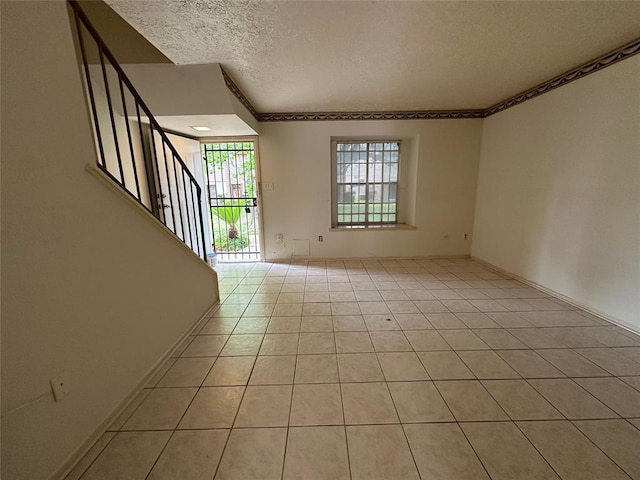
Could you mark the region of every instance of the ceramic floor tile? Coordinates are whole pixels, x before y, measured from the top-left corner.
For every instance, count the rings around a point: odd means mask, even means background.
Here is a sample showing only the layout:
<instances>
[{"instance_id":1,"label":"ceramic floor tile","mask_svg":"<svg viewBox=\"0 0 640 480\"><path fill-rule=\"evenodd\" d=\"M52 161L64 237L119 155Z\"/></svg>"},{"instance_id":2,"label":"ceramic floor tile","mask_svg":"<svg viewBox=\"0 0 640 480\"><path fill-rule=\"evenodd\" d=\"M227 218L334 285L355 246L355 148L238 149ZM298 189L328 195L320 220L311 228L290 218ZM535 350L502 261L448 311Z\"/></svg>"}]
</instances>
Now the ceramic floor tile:
<instances>
[{"instance_id":1,"label":"ceramic floor tile","mask_svg":"<svg viewBox=\"0 0 640 480\"><path fill-rule=\"evenodd\" d=\"M231 334L239 320L239 318L216 318L210 319L207 322L198 332L199 335Z\"/></svg>"},{"instance_id":2,"label":"ceramic floor tile","mask_svg":"<svg viewBox=\"0 0 640 480\"><path fill-rule=\"evenodd\" d=\"M385 378L387 382L398 381L429 380L429 378L417 355L413 352L396 352L392 353L379 353L378 358Z\"/></svg>"},{"instance_id":3,"label":"ceramic floor tile","mask_svg":"<svg viewBox=\"0 0 640 480\"><path fill-rule=\"evenodd\" d=\"M197 387L201 385L206 375L214 364L215 358L207 357L201 358L179 358L156 385L159 387Z\"/></svg>"},{"instance_id":4,"label":"ceramic floor tile","mask_svg":"<svg viewBox=\"0 0 640 480\"><path fill-rule=\"evenodd\" d=\"M640 376L635 376L633 377L619 377L620 379L621 380L634 388L640 392Z\"/></svg>"},{"instance_id":5,"label":"ceramic floor tile","mask_svg":"<svg viewBox=\"0 0 640 480\"><path fill-rule=\"evenodd\" d=\"M569 419L592 419L615 418L618 417L614 412L588 392L582 388L571 379L533 379L527 381L558 410Z\"/></svg>"},{"instance_id":6,"label":"ceramic floor tile","mask_svg":"<svg viewBox=\"0 0 640 480\"><path fill-rule=\"evenodd\" d=\"M123 430L162 430L175 429L182 416L196 394L198 388L158 388L151 391L150 393L135 412L123 426Z\"/></svg>"},{"instance_id":7,"label":"ceramic floor tile","mask_svg":"<svg viewBox=\"0 0 640 480\"><path fill-rule=\"evenodd\" d=\"M471 444L483 463L493 480L522 480L526 479L559 480L559 478L552 469L515 425L510 422L483 422L481 423L464 423L460 425Z\"/></svg>"},{"instance_id":8,"label":"ceramic floor tile","mask_svg":"<svg viewBox=\"0 0 640 480\"><path fill-rule=\"evenodd\" d=\"M608 479L606 480L624 479L628 480L628 476L623 472L576 428L568 421L543 421L541 422L518 422L518 426L559 475L564 479L571 480Z\"/></svg>"},{"instance_id":9,"label":"ceramic floor tile","mask_svg":"<svg viewBox=\"0 0 640 480\"><path fill-rule=\"evenodd\" d=\"M468 329L461 330L440 330L439 332L448 344L455 350L488 350L489 346L481 340L478 336Z\"/></svg>"},{"instance_id":10,"label":"ceramic floor tile","mask_svg":"<svg viewBox=\"0 0 640 480\"><path fill-rule=\"evenodd\" d=\"M611 377L604 377L600 378L578 378L573 380L621 416L627 418L640 417L640 392L639 392L619 379Z\"/></svg>"},{"instance_id":11,"label":"ceramic floor tile","mask_svg":"<svg viewBox=\"0 0 640 480\"><path fill-rule=\"evenodd\" d=\"M292 386L288 385L280 386L251 386L247 387L233 427L268 427L287 426L288 422L290 407L292 390Z\"/></svg>"},{"instance_id":12,"label":"ceramic floor tile","mask_svg":"<svg viewBox=\"0 0 640 480\"><path fill-rule=\"evenodd\" d=\"M441 423L404 425L404 430L420 474L423 479L462 480L488 480L489 478L479 460L457 424Z\"/></svg>"},{"instance_id":13,"label":"ceramic floor tile","mask_svg":"<svg viewBox=\"0 0 640 480\"><path fill-rule=\"evenodd\" d=\"M116 434L115 432L105 432L99 439L78 462L64 478L64 480L79 480L86 470L92 465L96 458L100 455Z\"/></svg>"},{"instance_id":14,"label":"ceramic floor tile","mask_svg":"<svg viewBox=\"0 0 640 480\"><path fill-rule=\"evenodd\" d=\"M289 384L293 384L296 361L296 355L291 355L287 356L261 356L257 357L249 382L250 385L266 385Z\"/></svg>"},{"instance_id":15,"label":"ceramic floor tile","mask_svg":"<svg viewBox=\"0 0 640 480\"><path fill-rule=\"evenodd\" d=\"M275 304L251 304L246 307L243 313L244 316L270 316L274 310Z\"/></svg>"},{"instance_id":16,"label":"ceramic floor tile","mask_svg":"<svg viewBox=\"0 0 640 480\"><path fill-rule=\"evenodd\" d=\"M490 312L486 314L489 317L502 327L507 328L532 327L530 326L534 326L525 319L516 313L506 312Z\"/></svg>"},{"instance_id":17,"label":"ceramic floor tile","mask_svg":"<svg viewBox=\"0 0 640 480\"><path fill-rule=\"evenodd\" d=\"M193 340L180 356L185 357L208 357L217 356L221 351L229 336L225 335L201 335L194 338Z\"/></svg>"},{"instance_id":18,"label":"ceramic floor tile","mask_svg":"<svg viewBox=\"0 0 640 480\"><path fill-rule=\"evenodd\" d=\"M528 347L504 329L486 329L477 329L473 330L476 335L488 345L491 349L498 350L521 349L526 349Z\"/></svg>"},{"instance_id":19,"label":"ceramic floor tile","mask_svg":"<svg viewBox=\"0 0 640 480\"><path fill-rule=\"evenodd\" d=\"M640 364L621 354L610 348L591 348L587 349L576 349L575 351L581 355L614 375L627 376L640 375Z\"/></svg>"},{"instance_id":20,"label":"ceramic floor tile","mask_svg":"<svg viewBox=\"0 0 640 480\"><path fill-rule=\"evenodd\" d=\"M171 436L171 432L121 432L116 435L88 469L82 477L82 480L144 480Z\"/></svg>"},{"instance_id":21,"label":"ceramic floor tile","mask_svg":"<svg viewBox=\"0 0 640 480\"><path fill-rule=\"evenodd\" d=\"M473 313L456 313L456 317L460 319L468 328L481 329L493 329L500 328L500 325L490 318L487 314L479 312Z\"/></svg>"},{"instance_id":22,"label":"ceramic floor tile","mask_svg":"<svg viewBox=\"0 0 640 480\"><path fill-rule=\"evenodd\" d=\"M290 425L295 426L328 425L339 425L344 424L340 384L299 384L294 386L291 410Z\"/></svg>"},{"instance_id":23,"label":"ceramic floor tile","mask_svg":"<svg viewBox=\"0 0 640 480\"><path fill-rule=\"evenodd\" d=\"M445 313L449 311L440 301L436 300L415 300L414 303L421 313L425 314L438 313Z\"/></svg>"},{"instance_id":24,"label":"ceramic floor tile","mask_svg":"<svg viewBox=\"0 0 640 480\"><path fill-rule=\"evenodd\" d=\"M507 330L514 336L529 347L534 349L555 348L566 348L567 346L565 342L545 333L539 328L511 328Z\"/></svg>"},{"instance_id":25,"label":"ceramic floor tile","mask_svg":"<svg viewBox=\"0 0 640 480\"><path fill-rule=\"evenodd\" d=\"M172 480L176 479L187 480L211 480L217 467L229 434L229 430L204 430L200 431L179 431L175 432L146 480Z\"/></svg>"},{"instance_id":26,"label":"ceramic floor tile","mask_svg":"<svg viewBox=\"0 0 640 480\"><path fill-rule=\"evenodd\" d=\"M388 390L386 383L381 382L379 383L342 383L342 395L345 423L350 425L357 424L373 424L400 423L391 397Z\"/></svg>"},{"instance_id":27,"label":"ceramic floor tile","mask_svg":"<svg viewBox=\"0 0 640 480\"><path fill-rule=\"evenodd\" d=\"M287 355L296 354L298 349L299 334L295 333L283 333L281 334L266 334L260 348L259 355Z\"/></svg>"},{"instance_id":28,"label":"ceramic floor tile","mask_svg":"<svg viewBox=\"0 0 640 480\"><path fill-rule=\"evenodd\" d=\"M463 329L468 328L458 317L451 313L426 313L426 316L430 323L437 329Z\"/></svg>"},{"instance_id":29,"label":"ceramic floor tile","mask_svg":"<svg viewBox=\"0 0 640 480\"><path fill-rule=\"evenodd\" d=\"M640 446L640 430L634 427L624 420L597 420L593 421L575 421L572 423L632 478L636 479L640 477L640 456L638 455Z\"/></svg>"},{"instance_id":30,"label":"ceramic floor tile","mask_svg":"<svg viewBox=\"0 0 640 480\"><path fill-rule=\"evenodd\" d=\"M230 428L232 425L241 400L244 392L244 387L209 387L200 389L186 412L179 425L179 429L197 429Z\"/></svg>"},{"instance_id":31,"label":"ceramic floor tile","mask_svg":"<svg viewBox=\"0 0 640 480\"><path fill-rule=\"evenodd\" d=\"M388 385L401 422L406 423L436 422L451 421L455 421L453 416L432 382L390 382Z\"/></svg>"},{"instance_id":32,"label":"ceramic floor tile","mask_svg":"<svg viewBox=\"0 0 640 480\"><path fill-rule=\"evenodd\" d=\"M363 315L368 314L390 314L391 312L386 303L382 301L377 302L372 301L368 302L359 302L360 311Z\"/></svg>"},{"instance_id":33,"label":"ceramic floor tile","mask_svg":"<svg viewBox=\"0 0 640 480\"><path fill-rule=\"evenodd\" d=\"M350 460L351 476L353 480L368 479L401 479L406 480L419 478L405 435L400 425L371 425L367 426L347 426L348 451Z\"/></svg>"},{"instance_id":34,"label":"ceramic floor tile","mask_svg":"<svg viewBox=\"0 0 640 480\"><path fill-rule=\"evenodd\" d=\"M468 368L455 352L443 351L439 352L420 352L417 354L432 380L476 379L475 376Z\"/></svg>"},{"instance_id":35,"label":"ceramic floor tile","mask_svg":"<svg viewBox=\"0 0 640 480\"><path fill-rule=\"evenodd\" d=\"M534 420L557 419L564 419L564 417L543 397L524 380L486 380L482 382L484 386L505 411L510 416L512 420Z\"/></svg>"},{"instance_id":36,"label":"ceramic floor tile","mask_svg":"<svg viewBox=\"0 0 640 480\"><path fill-rule=\"evenodd\" d=\"M331 315L313 315L311 316L303 316L300 328L301 333L329 332L333 332L333 323Z\"/></svg>"},{"instance_id":37,"label":"ceramic floor tile","mask_svg":"<svg viewBox=\"0 0 640 480\"><path fill-rule=\"evenodd\" d=\"M329 292L313 292L309 291L304 293L304 297L303 299L304 303L326 303L330 302ZM304 312L304 306L303 309Z\"/></svg>"},{"instance_id":38,"label":"ceramic floor tile","mask_svg":"<svg viewBox=\"0 0 640 480\"><path fill-rule=\"evenodd\" d=\"M331 312L330 303L303 303L302 316L321 315L325 315L330 316Z\"/></svg>"},{"instance_id":39,"label":"ceramic floor tile","mask_svg":"<svg viewBox=\"0 0 640 480\"><path fill-rule=\"evenodd\" d=\"M338 315L332 317L333 321L333 327L335 332L352 332L356 331L365 332L367 331L362 315Z\"/></svg>"},{"instance_id":40,"label":"ceramic floor tile","mask_svg":"<svg viewBox=\"0 0 640 480\"><path fill-rule=\"evenodd\" d=\"M299 293L283 292L279 294L276 304L277 303L292 304L299 303L303 302L304 293Z\"/></svg>"},{"instance_id":41,"label":"ceramic floor tile","mask_svg":"<svg viewBox=\"0 0 640 480\"><path fill-rule=\"evenodd\" d=\"M457 313L474 313L478 311L473 305L466 300L462 299L458 299L448 300L444 299L440 301L452 312ZM454 293L459 296L459 294L455 292Z\"/></svg>"},{"instance_id":42,"label":"ceramic floor tile","mask_svg":"<svg viewBox=\"0 0 640 480\"><path fill-rule=\"evenodd\" d=\"M327 354L325 355L301 355L297 357L297 363L295 373L295 383L335 383L339 381L338 376L338 367L336 355Z\"/></svg>"},{"instance_id":43,"label":"ceramic floor tile","mask_svg":"<svg viewBox=\"0 0 640 480\"><path fill-rule=\"evenodd\" d=\"M338 353L355 353L372 352L374 351L372 342L368 332L339 332L335 334L336 349Z\"/></svg>"},{"instance_id":44,"label":"ceramic floor tile","mask_svg":"<svg viewBox=\"0 0 640 480\"><path fill-rule=\"evenodd\" d=\"M322 427L291 427L288 434L283 479L288 480L304 479L309 480L321 480L325 479L340 480L350 480L348 456L346 442L346 435L344 427L320 426Z\"/></svg>"},{"instance_id":45,"label":"ceramic floor tile","mask_svg":"<svg viewBox=\"0 0 640 480\"><path fill-rule=\"evenodd\" d=\"M609 373L596 365L583 356L569 349L543 349L536 352L569 377L588 377L609 376Z\"/></svg>"},{"instance_id":46,"label":"ceramic floor tile","mask_svg":"<svg viewBox=\"0 0 640 480\"><path fill-rule=\"evenodd\" d=\"M234 429L231 433L216 475L215 480L281 480L287 433L287 428L260 428L258 429Z\"/></svg>"},{"instance_id":47,"label":"ceramic floor tile","mask_svg":"<svg viewBox=\"0 0 640 480\"><path fill-rule=\"evenodd\" d=\"M428 351L451 350L451 348L438 331L432 330L425 331L424 329L420 331L408 331L404 332L406 337L415 351Z\"/></svg>"},{"instance_id":48,"label":"ceramic floor tile","mask_svg":"<svg viewBox=\"0 0 640 480\"><path fill-rule=\"evenodd\" d=\"M515 371L493 351L458 351L457 353L470 370L480 379L497 379L520 378L520 375Z\"/></svg>"},{"instance_id":49,"label":"ceramic floor tile","mask_svg":"<svg viewBox=\"0 0 640 480\"><path fill-rule=\"evenodd\" d=\"M530 350L502 350L495 352L504 360L517 372L524 378L561 378L567 376L551 364L534 351Z\"/></svg>"},{"instance_id":50,"label":"ceramic floor tile","mask_svg":"<svg viewBox=\"0 0 640 480\"><path fill-rule=\"evenodd\" d=\"M256 357L251 356L245 357L219 357L216 361L203 383L204 386L233 385L246 385L252 370Z\"/></svg>"},{"instance_id":51,"label":"ceramic floor tile","mask_svg":"<svg viewBox=\"0 0 640 480\"><path fill-rule=\"evenodd\" d=\"M267 329L267 333L272 334L297 333L300 331L301 320L301 316L273 316L270 321Z\"/></svg>"},{"instance_id":52,"label":"ceramic floor tile","mask_svg":"<svg viewBox=\"0 0 640 480\"><path fill-rule=\"evenodd\" d=\"M370 353L363 353L359 354L340 354L337 356L339 371L340 381L344 383L347 382L369 382L384 381L384 376L376 354Z\"/></svg>"},{"instance_id":53,"label":"ceramic floor tile","mask_svg":"<svg viewBox=\"0 0 640 480\"><path fill-rule=\"evenodd\" d=\"M298 348L298 354L317 354L336 353L336 344L333 333L301 333L300 336Z\"/></svg>"},{"instance_id":54,"label":"ceramic floor tile","mask_svg":"<svg viewBox=\"0 0 640 480\"><path fill-rule=\"evenodd\" d=\"M389 309L392 313L396 313L400 314L405 313L420 313L420 311L412 301L407 301L396 300L392 301L387 301L386 303Z\"/></svg>"},{"instance_id":55,"label":"ceramic floor tile","mask_svg":"<svg viewBox=\"0 0 640 480\"><path fill-rule=\"evenodd\" d=\"M411 314L394 314L394 317L397 323L402 330L419 330L432 329L434 328L428 320L427 320L425 315L420 313L415 313Z\"/></svg>"},{"instance_id":56,"label":"ceramic floor tile","mask_svg":"<svg viewBox=\"0 0 640 480\"><path fill-rule=\"evenodd\" d=\"M640 346L640 340L636 337L629 336L627 330L623 333L616 330L615 327L607 326L609 327L596 327L583 330L587 335L593 338L605 346L610 347Z\"/></svg>"},{"instance_id":57,"label":"ceramic floor tile","mask_svg":"<svg viewBox=\"0 0 640 480\"><path fill-rule=\"evenodd\" d=\"M235 329L233 331L234 334L254 334L265 333L266 330L269 323L269 317L243 317L236 325Z\"/></svg>"},{"instance_id":58,"label":"ceramic floor tile","mask_svg":"<svg viewBox=\"0 0 640 480\"><path fill-rule=\"evenodd\" d=\"M339 302L337 303L331 303L331 309L332 315L358 315L362 313L357 302Z\"/></svg>"},{"instance_id":59,"label":"ceramic floor tile","mask_svg":"<svg viewBox=\"0 0 640 480\"><path fill-rule=\"evenodd\" d=\"M375 352L390 352L411 351L413 350L407 339L402 331L377 331L369 333Z\"/></svg>"},{"instance_id":60,"label":"ceramic floor tile","mask_svg":"<svg viewBox=\"0 0 640 480\"><path fill-rule=\"evenodd\" d=\"M638 363L640 363L640 347L622 347L618 348L613 348L614 351L623 355L633 360Z\"/></svg>"},{"instance_id":61,"label":"ceramic floor tile","mask_svg":"<svg viewBox=\"0 0 640 480\"><path fill-rule=\"evenodd\" d=\"M390 314L364 314L363 317L368 330L370 331L383 330L400 330L400 326L396 321L394 315Z\"/></svg>"},{"instance_id":62,"label":"ceramic floor tile","mask_svg":"<svg viewBox=\"0 0 640 480\"><path fill-rule=\"evenodd\" d=\"M257 355L264 336L265 335L250 334L242 335L231 335L220 354L222 356L242 356Z\"/></svg>"},{"instance_id":63,"label":"ceramic floor tile","mask_svg":"<svg viewBox=\"0 0 640 480\"><path fill-rule=\"evenodd\" d=\"M465 381L438 381L434 383L450 409L458 421L491 421L508 420L508 416L505 413L478 381L469 380Z\"/></svg>"}]
</instances>

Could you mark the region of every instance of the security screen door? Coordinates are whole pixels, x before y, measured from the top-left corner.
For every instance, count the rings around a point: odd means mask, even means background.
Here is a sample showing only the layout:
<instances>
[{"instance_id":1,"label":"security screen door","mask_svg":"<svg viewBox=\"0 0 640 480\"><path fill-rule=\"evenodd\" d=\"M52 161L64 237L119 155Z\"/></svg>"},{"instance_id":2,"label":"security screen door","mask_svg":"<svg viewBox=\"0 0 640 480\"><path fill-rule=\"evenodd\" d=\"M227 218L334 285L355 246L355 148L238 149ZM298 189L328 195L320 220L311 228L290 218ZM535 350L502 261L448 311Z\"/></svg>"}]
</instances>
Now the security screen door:
<instances>
[{"instance_id":1,"label":"security screen door","mask_svg":"<svg viewBox=\"0 0 640 480\"><path fill-rule=\"evenodd\" d=\"M256 168L256 156L254 140L239 139L238 141L207 143L202 144L203 157L206 165L206 179L209 202L210 224L214 241L214 248L220 262L261 261L260 222Z\"/></svg>"}]
</instances>

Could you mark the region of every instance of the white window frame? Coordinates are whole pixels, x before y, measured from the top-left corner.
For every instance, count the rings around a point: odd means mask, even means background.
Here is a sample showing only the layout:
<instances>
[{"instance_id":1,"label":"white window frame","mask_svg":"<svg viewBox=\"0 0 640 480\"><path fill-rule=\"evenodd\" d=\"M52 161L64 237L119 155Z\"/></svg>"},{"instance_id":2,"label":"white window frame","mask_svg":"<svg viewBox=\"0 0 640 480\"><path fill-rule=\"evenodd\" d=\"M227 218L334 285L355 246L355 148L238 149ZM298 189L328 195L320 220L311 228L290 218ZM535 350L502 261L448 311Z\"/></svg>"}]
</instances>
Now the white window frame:
<instances>
[{"instance_id":1,"label":"white window frame","mask_svg":"<svg viewBox=\"0 0 640 480\"><path fill-rule=\"evenodd\" d=\"M331 170L332 180L332 228L356 228L379 227L393 227L399 224L399 217L400 185L402 162L402 140L397 138L357 138L337 139L331 139L331 148L332 166ZM367 144L367 148L366 179L361 184L366 185L364 222L358 222L338 223L338 174L337 151L339 144ZM369 156L368 154L370 145L375 144L388 144L390 143L397 144L398 158L398 172L395 182L383 181L384 177L378 182L369 180ZM394 221L369 221L369 205L379 203L386 203L370 201L369 189L372 184L391 185L395 185L396 199L395 204Z\"/></svg>"}]
</instances>

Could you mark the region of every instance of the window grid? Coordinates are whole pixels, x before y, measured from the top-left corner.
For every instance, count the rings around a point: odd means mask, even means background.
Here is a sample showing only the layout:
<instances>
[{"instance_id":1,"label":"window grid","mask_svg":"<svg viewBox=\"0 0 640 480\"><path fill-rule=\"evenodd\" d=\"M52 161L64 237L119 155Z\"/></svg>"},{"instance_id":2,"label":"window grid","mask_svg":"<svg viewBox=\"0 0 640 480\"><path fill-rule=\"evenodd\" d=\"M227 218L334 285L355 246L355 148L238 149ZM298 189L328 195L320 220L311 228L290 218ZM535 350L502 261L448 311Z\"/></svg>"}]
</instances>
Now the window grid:
<instances>
[{"instance_id":1,"label":"window grid","mask_svg":"<svg viewBox=\"0 0 640 480\"><path fill-rule=\"evenodd\" d=\"M336 218L335 225L340 226L363 226L393 224L397 223L397 189L399 165L400 142L379 141L373 142L359 141L361 142L337 142L335 147L336 161Z\"/></svg>"}]
</instances>

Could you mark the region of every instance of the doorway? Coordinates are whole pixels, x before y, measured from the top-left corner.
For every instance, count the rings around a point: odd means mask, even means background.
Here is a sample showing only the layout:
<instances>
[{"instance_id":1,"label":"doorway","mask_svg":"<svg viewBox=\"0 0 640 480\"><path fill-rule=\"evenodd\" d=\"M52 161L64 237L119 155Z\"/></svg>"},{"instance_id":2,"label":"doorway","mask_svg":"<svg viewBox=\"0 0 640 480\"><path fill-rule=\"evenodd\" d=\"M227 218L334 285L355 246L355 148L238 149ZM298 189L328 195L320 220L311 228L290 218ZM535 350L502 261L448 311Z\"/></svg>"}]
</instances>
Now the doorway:
<instances>
[{"instance_id":1,"label":"doorway","mask_svg":"<svg viewBox=\"0 0 640 480\"><path fill-rule=\"evenodd\" d=\"M209 218L214 250L217 254L218 262L232 262L261 261L261 222L259 204L256 147L254 138L236 138L202 143L202 150L205 167L209 207Z\"/></svg>"}]
</instances>

